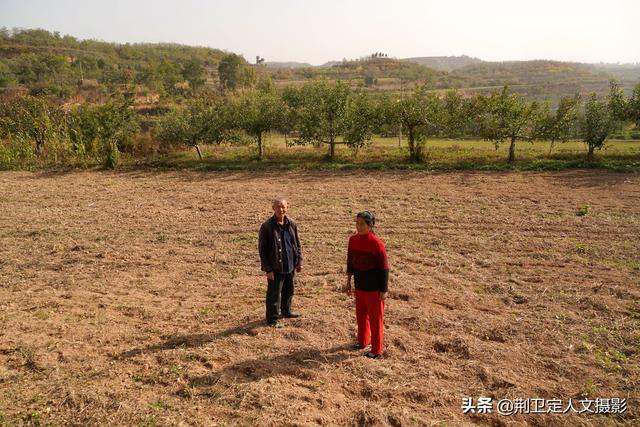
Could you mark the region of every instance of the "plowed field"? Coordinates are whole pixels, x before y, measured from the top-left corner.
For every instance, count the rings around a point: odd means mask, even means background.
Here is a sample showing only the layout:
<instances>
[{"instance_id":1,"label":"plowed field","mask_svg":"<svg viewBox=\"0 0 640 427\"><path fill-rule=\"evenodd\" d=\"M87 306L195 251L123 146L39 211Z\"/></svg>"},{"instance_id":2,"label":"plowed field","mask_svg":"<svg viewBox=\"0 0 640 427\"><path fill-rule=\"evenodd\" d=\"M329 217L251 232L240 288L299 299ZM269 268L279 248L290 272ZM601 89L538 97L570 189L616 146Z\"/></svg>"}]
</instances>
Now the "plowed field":
<instances>
[{"instance_id":1,"label":"plowed field","mask_svg":"<svg viewBox=\"0 0 640 427\"><path fill-rule=\"evenodd\" d=\"M555 173L295 172L250 173L144 172L0 173L0 425L392 425L527 425L554 426L639 425L640 417L640 175L581 170ZM355 331L354 301L340 291L345 279L346 243L354 228L355 212L368 208L377 214L377 233L386 244L390 266L390 296L386 305L385 358L371 361L352 349ZM305 258L304 270L296 276L295 310L304 316L285 320L285 329L264 326L265 281L257 259L257 230L271 214L270 200L279 194L289 198L289 215L298 221ZM494 406L500 399L561 399L564 407L604 398L628 399L625 413L599 415L571 410L566 413L500 415ZM491 397L492 413L462 413L463 398Z\"/></svg>"}]
</instances>

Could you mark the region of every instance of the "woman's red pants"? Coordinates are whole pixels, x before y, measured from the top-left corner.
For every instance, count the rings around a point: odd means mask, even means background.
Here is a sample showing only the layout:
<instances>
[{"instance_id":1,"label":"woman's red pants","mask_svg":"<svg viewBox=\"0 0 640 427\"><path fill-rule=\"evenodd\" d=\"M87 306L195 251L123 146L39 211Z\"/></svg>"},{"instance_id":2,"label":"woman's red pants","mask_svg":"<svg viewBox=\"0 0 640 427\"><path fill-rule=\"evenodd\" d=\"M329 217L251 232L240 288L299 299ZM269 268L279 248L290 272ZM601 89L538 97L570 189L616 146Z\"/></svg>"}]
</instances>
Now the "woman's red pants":
<instances>
[{"instance_id":1,"label":"woman's red pants","mask_svg":"<svg viewBox=\"0 0 640 427\"><path fill-rule=\"evenodd\" d=\"M380 299L380 292L376 291L363 291L356 289L355 293L356 313L358 329L358 342L360 346L365 347L371 343L371 352L376 355L381 354L383 346L384 324L384 301Z\"/></svg>"}]
</instances>

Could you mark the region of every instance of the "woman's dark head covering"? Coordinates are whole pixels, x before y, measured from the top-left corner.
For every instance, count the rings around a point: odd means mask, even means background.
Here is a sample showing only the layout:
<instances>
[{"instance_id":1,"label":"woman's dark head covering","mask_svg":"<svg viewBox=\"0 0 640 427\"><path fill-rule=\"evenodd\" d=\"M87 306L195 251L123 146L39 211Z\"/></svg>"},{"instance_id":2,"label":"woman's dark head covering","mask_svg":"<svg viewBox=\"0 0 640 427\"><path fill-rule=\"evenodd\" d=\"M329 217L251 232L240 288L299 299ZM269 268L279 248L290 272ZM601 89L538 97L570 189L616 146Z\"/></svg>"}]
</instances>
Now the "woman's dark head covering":
<instances>
[{"instance_id":1,"label":"woman's dark head covering","mask_svg":"<svg viewBox=\"0 0 640 427\"><path fill-rule=\"evenodd\" d=\"M369 226L373 228L375 224L375 215L369 211L362 211L357 214L357 218L362 218Z\"/></svg>"}]
</instances>

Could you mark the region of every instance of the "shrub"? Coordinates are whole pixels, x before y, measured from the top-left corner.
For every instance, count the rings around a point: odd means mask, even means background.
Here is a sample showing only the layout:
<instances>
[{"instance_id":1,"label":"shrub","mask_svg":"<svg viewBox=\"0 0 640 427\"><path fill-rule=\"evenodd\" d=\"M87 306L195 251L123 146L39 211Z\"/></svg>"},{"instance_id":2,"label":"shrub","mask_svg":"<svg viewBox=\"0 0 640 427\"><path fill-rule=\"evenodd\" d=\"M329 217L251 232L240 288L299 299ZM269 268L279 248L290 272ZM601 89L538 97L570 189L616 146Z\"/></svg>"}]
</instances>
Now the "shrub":
<instances>
[{"instance_id":1,"label":"shrub","mask_svg":"<svg viewBox=\"0 0 640 427\"><path fill-rule=\"evenodd\" d=\"M586 204L582 206L578 208L578 209L576 212L576 216L585 216L589 214L591 210L591 206L588 204Z\"/></svg>"},{"instance_id":2,"label":"shrub","mask_svg":"<svg viewBox=\"0 0 640 427\"><path fill-rule=\"evenodd\" d=\"M8 170L20 168L33 163L36 159L36 154L33 146L29 141L17 140L13 140L11 141L0 141L0 170Z\"/></svg>"},{"instance_id":3,"label":"shrub","mask_svg":"<svg viewBox=\"0 0 640 427\"><path fill-rule=\"evenodd\" d=\"M118 165L120 161L120 153L118 149L116 141L110 141L106 148L106 153L104 162L104 166L109 169L115 169Z\"/></svg>"}]
</instances>

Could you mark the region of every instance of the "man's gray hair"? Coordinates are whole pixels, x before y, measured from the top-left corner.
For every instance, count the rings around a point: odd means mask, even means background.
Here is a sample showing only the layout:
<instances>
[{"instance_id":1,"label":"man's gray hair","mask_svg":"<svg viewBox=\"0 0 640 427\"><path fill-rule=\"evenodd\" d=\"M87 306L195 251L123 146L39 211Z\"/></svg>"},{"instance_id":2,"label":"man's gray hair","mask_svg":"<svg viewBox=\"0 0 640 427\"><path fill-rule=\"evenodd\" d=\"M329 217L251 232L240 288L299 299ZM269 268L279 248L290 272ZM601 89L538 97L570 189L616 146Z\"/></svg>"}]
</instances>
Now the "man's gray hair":
<instances>
[{"instance_id":1,"label":"man's gray hair","mask_svg":"<svg viewBox=\"0 0 640 427\"><path fill-rule=\"evenodd\" d=\"M285 197L279 196L272 200L272 206L275 206L277 203L282 202L287 204L288 206L288 201Z\"/></svg>"}]
</instances>

